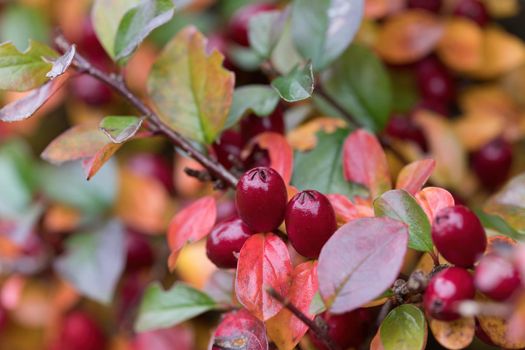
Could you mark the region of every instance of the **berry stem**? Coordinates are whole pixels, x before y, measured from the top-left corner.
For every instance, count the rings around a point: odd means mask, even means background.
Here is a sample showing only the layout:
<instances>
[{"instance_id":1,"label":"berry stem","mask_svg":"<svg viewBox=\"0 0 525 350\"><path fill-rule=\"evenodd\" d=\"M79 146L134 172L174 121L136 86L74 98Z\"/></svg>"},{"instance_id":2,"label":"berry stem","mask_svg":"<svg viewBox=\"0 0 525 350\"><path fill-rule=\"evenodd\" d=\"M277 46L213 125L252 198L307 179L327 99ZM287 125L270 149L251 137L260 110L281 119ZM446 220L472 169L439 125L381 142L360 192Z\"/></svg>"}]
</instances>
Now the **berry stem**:
<instances>
[{"instance_id":1,"label":"berry stem","mask_svg":"<svg viewBox=\"0 0 525 350\"><path fill-rule=\"evenodd\" d=\"M214 178L218 179L231 188L235 188L237 183L237 177L227 170L219 163L211 159L199 150L187 139L172 129L162 121L156 113L151 109L138 97L134 93L130 91L121 74L108 74L95 67L85 58L77 52L73 61L73 65L78 71L86 73L106 84L127 100L132 105L142 114L147 118L149 128L154 132L161 133L166 137L178 148L205 167ZM63 51L67 51L71 45L60 32L55 38L56 45Z\"/></svg>"},{"instance_id":2,"label":"berry stem","mask_svg":"<svg viewBox=\"0 0 525 350\"><path fill-rule=\"evenodd\" d=\"M439 258L439 256L433 251L429 251L428 253L431 257L433 261L434 265L434 267L436 267L440 265Z\"/></svg>"},{"instance_id":3,"label":"berry stem","mask_svg":"<svg viewBox=\"0 0 525 350\"><path fill-rule=\"evenodd\" d=\"M508 303L486 302L480 302L473 300L467 300L463 301L457 305L457 312L464 317L479 316L491 316L498 317L506 319L513 313L513 308L512 304Z\"/></svg>"},{"instance_id":4,"label":"berry stem","mask_svg":"<svg viewBox=\"0 0 525 350\"><path fill-rule=\"evenodd\" d=\"M268 294L278 301L294 315L310 328L317 338L323 342L329 350L340 350L338 346L334 342L328 335L326 331L321 328L312 320L307 316L293 304L282 296L276 290L272 288L267 289Z\"/></svg>"}]
</instances>

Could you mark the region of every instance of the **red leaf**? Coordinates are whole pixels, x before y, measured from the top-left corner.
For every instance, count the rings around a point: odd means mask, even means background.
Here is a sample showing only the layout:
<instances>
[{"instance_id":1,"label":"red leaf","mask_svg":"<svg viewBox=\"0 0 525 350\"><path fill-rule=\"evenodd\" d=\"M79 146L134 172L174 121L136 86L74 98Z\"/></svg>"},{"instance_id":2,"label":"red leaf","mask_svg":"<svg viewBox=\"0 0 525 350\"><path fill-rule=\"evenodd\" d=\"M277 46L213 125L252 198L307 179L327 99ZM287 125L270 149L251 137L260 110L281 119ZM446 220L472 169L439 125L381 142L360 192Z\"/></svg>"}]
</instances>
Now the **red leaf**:
<instances>
[{"instance_id":1,"label":"red leaf","mask_svg":"<svg viewBox=\"0 0 525 350\"><path fill-rule=\"evenodd\" d=\"M294 269L292 283L287 299L295 306L311 319L314 319L315 314L309 314L310 305L318 289L317 266L317 262L309 261L299 265ZM278 314L266 322L267 331L269 336L279 349L293 349L307 332L308 328L302 321L297 318L287 309L283 308Z\"/></svg>"},{"instance_id":2,"label":"red leaf","mask_svg":"<svg viewBox=\"0 0 525 350\"><path fill-rule=\"evenodd\" d=\"M282 295L288 295L290 278L292 273L292 266L288 250L286 244L276 235L270 233L266 234L256 234L250 237L245 243L240 252L238 262L235 289L237 297L240 303L256 317L263 321L265 321L274 316L282 309L282 305L267 293L267 288L272 288Z\"/></svg>"},{"instance_id":3,"label":"red leaf","mask_svg":"<svg viewBox=\"0 0 525 350\"><path fill-rule=\"evenodd\" d=\"M354 220L340 228L329 240L322 249L319 259L318 273L320 293L330 311L337 314L352 311L381 295L396 279L402 266L407 249L408 237L408 229L406 225L399 221L383 217L381 218L366 218Z\"/></svg>"},{"instance_id":4,"label":"red leaf","mask_svg":"<svg viewBox=\"0 0 525 350\"><path fill-rule=\"evenodd\" d=\"M197 241L208 235L214 226L216 219L217 211L215 198L211 196L206 196L196 201L176 214L170 223L167 234L168 244L171 250L171 254L168 260L168 266L172 271L175 267L179 251L183 248L185 244Z\"/></svg>"},{"instance_id":5,"label":"red leaf","mask_svg":"<svg viewBox=\"0 0 525 350\"><path fill-rule=\"evenodd\" d=\"M345 223L359 218L370 217L374 217L374 211L372 205L367 203L354 203L345 196L340 194L329 194L327 196L331 203L337 216L338 222L342 222Z\"/></svg>"},{"instance_id":6,"label":"red leaf","mask_svg":"<svg viewBox=\"0 0 525 350\"><path fill-rule=\"evenodd\" d=\"M251 141L248 149L251 150L256 143L262 148L268 151L270 162L270 166L278 172L282 177L287 185L290 181L292 176L293 164L293 151L290 145L284 136L280 134L272 132L267 132L260 134Z\"/></svg>"},{"instance_id":7,"label":"red leaf","mask_svg":"<svg viewBox=\"0 0 525 350\"><path fill-rule=\"evenodd\" d=\"M221 322L216 330L208 349L214 349L218 348L223 349L248 350L268 350L268 341L266 335L266 331L263 323L244 309L233 311L224 315Z\"/></svg>"},{"instance_id":8,"label":"red leaf","mask_svg":"<svg viewBox=\"0 0 525 350\"><path fill-rule=\"evenodd\" d=\"M440 210L447 207L456 205L453 196L446 190L442 188L436 187L427 187L417 193L415 197L418 203L424 210L431 224L433 223L436 213Z\"/></svg>"},{"instance_id":9,"label":"red leaf","mask_svg":"<svg viewBox=\"0 0 525 350\"><path fill-rule=\"evenodd\" d=\"M191 350L195 348L193 331L189 327L179 326L170 328L157 330L140 333L135 337L133 350L170 350L174 349L174 344L176 344L176 350Z\"/></svg>"},{"instance_id":10,"label":"red leaf","mask_svg":"<svg viewBox=\"0 0 525 350\"><path fill-rule=\"evenodd\" d=\"M368 188L373 198L392 188L386 156L379 142L375 136L367 131L360 129L350 134L345 141L343 151L343 163L344 175L347 180L361 184Z\"/></svg>"},{"instance_id":11,"label":"red leaf","mask_svg":"<svg viewBox=\"0 0 525 350\"><path fill-rule=\"evenodd\" d=\"M431 175L435 167L436 162L432 159L424 159L422 160L415 161L405 166L400 172L397 179L396 189L403 189L410 193L410 194L415 195L424 185Z\"/></svg>"}]
</instances>

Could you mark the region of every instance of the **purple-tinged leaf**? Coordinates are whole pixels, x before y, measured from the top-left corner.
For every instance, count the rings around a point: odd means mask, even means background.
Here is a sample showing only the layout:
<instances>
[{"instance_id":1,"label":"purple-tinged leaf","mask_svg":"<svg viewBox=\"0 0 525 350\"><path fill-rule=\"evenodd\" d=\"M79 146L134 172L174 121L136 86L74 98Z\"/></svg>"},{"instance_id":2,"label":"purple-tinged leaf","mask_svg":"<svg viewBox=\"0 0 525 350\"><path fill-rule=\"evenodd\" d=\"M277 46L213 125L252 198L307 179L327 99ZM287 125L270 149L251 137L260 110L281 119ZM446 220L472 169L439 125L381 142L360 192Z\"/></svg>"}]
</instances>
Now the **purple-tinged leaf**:
<instances>
[{"instance_id":1,"label":"purple-tinged leaf","mask_svg":"<svg viewBox=\"0 0 525 350\"><path fill-rule=\"evenodd\" d=\"M76 45L71 45L67 51L62 56L51 62L53 65L50 71L45 75L50 79L54 79L63 74L64 74L71 64L72 63L76 53Z\"/></svg>"},{"instance_id":2,"label":"purple-tinged leaf","mask_svg":"<svg viewBox=\"0 0 525 350\"><path fill-rule=\"evenodd\" d=\"M268 341L264 324L245 309L230 312L224 315L221 322L216 330L208 348L210 350L215 349L248 350L268 350Z\"/></svg>"}]
</instances>

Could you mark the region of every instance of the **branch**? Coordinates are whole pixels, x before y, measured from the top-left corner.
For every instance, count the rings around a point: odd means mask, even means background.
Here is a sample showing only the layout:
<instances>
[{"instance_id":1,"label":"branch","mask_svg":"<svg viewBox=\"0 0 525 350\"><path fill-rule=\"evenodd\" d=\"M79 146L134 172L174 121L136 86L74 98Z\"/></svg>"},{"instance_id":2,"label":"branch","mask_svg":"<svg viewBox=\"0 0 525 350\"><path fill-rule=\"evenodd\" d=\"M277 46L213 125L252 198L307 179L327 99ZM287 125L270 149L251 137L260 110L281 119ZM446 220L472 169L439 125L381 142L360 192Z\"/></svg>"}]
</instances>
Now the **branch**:
<instances>
[{"instance_id":1,"label":"branch","mask_svg":"<svg viewBox=\"0 0 525 350\"><path fill-rule=\"evenodd\" d=\"M77 52L72 65L78 70L86 73L101 81L110 87L122 96L142 114L148 119L148 125L152 131L160 133L167 137L176 147L185 152L209 171L210 175L219 180L231 188L235 188L238 180L237 177L230 172L219 163L211 159L194 147L192 143L184 137L172 129L161 120L158 115L143 102L133 93L129 89L125 83L122 75L110 74L104 72L93 66L90 62ZM58 34L55 39L56 44L62 51L67 51L71 45L62 34Z\"/></svg>"},{"instance_id":2,"label":"branch","mask_svg":"<svg viewBox=\"0 0 525 350\"><path fill-rule=\"evenodd\" d=\"M269 295L278 301L294 315L306 325L308 326L310 330L314 333L317 338L323 342L326 347L330 350L339 350L339 347L334 342L328 335L326 331L321 328L312 320L294 305L289 301L287 300L274 289L270 287L267 291Z\"/></svg>"}]
</instances>

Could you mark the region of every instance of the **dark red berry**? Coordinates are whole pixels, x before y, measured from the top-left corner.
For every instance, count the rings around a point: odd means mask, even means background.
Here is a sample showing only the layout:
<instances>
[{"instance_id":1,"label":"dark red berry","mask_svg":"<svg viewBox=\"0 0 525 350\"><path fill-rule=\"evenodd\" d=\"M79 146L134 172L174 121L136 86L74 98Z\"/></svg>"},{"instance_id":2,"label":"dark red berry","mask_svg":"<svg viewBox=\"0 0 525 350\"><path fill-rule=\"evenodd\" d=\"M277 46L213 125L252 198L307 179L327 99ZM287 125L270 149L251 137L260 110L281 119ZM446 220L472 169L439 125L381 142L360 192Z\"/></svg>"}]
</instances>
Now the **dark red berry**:
<instances>
[{"instance_id":1,"label":"dark red berry","mask_svg":"<svg viewBox=\"0 0 525 350\"><path fill-rule=\"evenodd\" d=\"M61 350L98 350L105 349L106 339L101 329L90 316L83 312L78 311L68 315L64 320L57 343L60 346L56 347Z\"/></svg>"},{"instance_id":2,"label":"dark red berry","mask_svg":"<svg viewBox=\"0 0 525 350\"><path fill-rule=\"evenodd\" d=\"M112 98L112 92L110 88L105 84L101 82L97 79L87 74L83 74L71 80L71 90L75 97L81 100L88 105L99 106L105 105L111 102Z\"/></svg>"},{"instance_id":3,"label":"dark red berry","mask_svg":"<svg viewBox=\"0 0 525 350\"><path fill-rule=\"evenodd\" d=\"M513 156L511 144L502 139L498 138L486 144L473 154L472 159L472 166L481 183L487 188L492 190L502 185L509 176L512 164Z\"/></svg>"},{"instance_id":4,"label":"dark red berry","mask_svg":"<svg viewBox=\"0 0 525 350\"><path fill-rule=\"evenodd\" d=\"M485 26L490 21L490 17L488 12L485 6L482 1L478 0L461 0L456 2L457 3L453 11L454 15L468 18L472 20L481 26Z\"/></svg>"},{"instance_id":5,"label":"dark red berry","mask_svg":"<svg viewBox=\"0 0 525 350\"><path fill-rule=\"evenodd\" d=\"M482 257L475 269L474 276L475 285L478 290L487 296L498 301L502 301L507 299L512 296L521 283L519 272L510 261L500 256L493 254Z\"/></svg>"},{"instance_id":6,"label":"dark red berry","mask_svg":"<svg viewBox=\"0 0 525 350\"><path fill-rule=\"evenodd\" d=\"M314 259L318 257L322 248L327 241L337 229L337 224L334 210L328 199L322 194L314 190L307 190L299 193L294 196L287 205L285 219L287 233L291 244L298 253L308 258Z\"/></svg>"},{"instance_id":7,"label":"dark red berry","mask_svg":"<svg viewBox=\"0 0 525 350\"><path fill-rule=\"evenodd\" d=\"M249 155L243 160L243 164L245 169L251 169L257 167L269 167L271 164L269 153L266 149L261 148L258 144L255 144L252 149Z\"/></svg>"},{"instance_id":8,"label":"dark red berry","mask_svg":"<svg viewBox=\"0 0 525 350\"><path fill-rule=\"evenodd\" d=\"M451 113L450 114L449 102L447 101L429 100L422 100L413 108L414 112L416 112L420 110L425 110L430 111L436 113L441 116L448 117Z\"/></svg>"},{"instance_id":9,"label":"dark red berry","mask_svg":"<svg viewBox=\"0 0 525 350\"><path fill-rule=\"evenodd\" d=\"M417 81L421 95L424 100L433 101L444 103L449 103L455 98L455 84L453 78L446 67L436 58L432 56L422 60L416 65L416 75Z\"/></svg>"},{"instance_id":10,"label":"dark red berry","mask_svg":"<svg viewBox=\"0 0 525 350\"><path fill-rule=\"evenodd\" d=\"M131 273L126 275L123 279L120 290L120 294L119 294L117 315L119 322L126 322L129 315L130 311L137 307L140 302L146 284L141 278L141 273Z\"/></svg>"},{"instance_id":11,"label":"dark red berry","mask_svg":"<svg viewBox=\"0 0 525 350\"><path fill-rule=\"evenodd\" d=\"M127 251L126 266L127 271L135 271L151 267L154 262L154 253L149 241L148 241L144 235L135 232L129 231L126 237L126 247Z\"/></svg>"},{"instance_id":12,"label":"dark red berry","mask_svg":"<svg viewBox=\"0 0 525 350\"><path fill-rule=\"evenodd\" d=\"M206 245L206 250L208 258L219 268L235 268L237 265L237 256L246 240L253 234L248 227L239 219L235 219L217 224L208 237Z\"/></svg>"},{"instance_id":13,"label":"dark red berry","mask_svg":"<svg viewBox=\"0 0 525 350\"><path fill-rule=\"evenodd\" d=\"M366 337L369 320L367 309L359 309L344 314L336 315L330 315L325 313L321 316L325 321L328 327L328 336L338 345L340 349L357 348L362 344ZM318 350L328 350L324 343L320 340L310 331L310 337L313 343Z\"/></svg>"},{"instance_id":14,"label":"dark red berry","mask_svg":"<svg viewBox=\"0 0 525 350\"><path fill-rule=\"evenodd\" d=\"M216 223L227 221L238 218L238 215L235 203L233 200L226 200L217 203L217 214Z\"/></svg>"},{"instance_id":15,"label":"dark red berry","mask_svg":"<svg viewBox=\"0 0 525 350\"><path fill-rule=\"evenodd\" d=\"M390 119L386 129L386 133L390 136L401 140L413 142L419 146L423 151L427 151L427 144L425 136L421 128L416 124L415 124L411 118L400 116L394 116L390 118Z\"/></svg>"},{"instance_id":16,"label":"dark red berry","mask_svg":"<svg viewBox=\"0 0 525 350\"><path fill-rule=\"evenodd\" d=\"M212 147L214 151L218 161L225 167L229 169L236 163L240 163L241 155L241 151L243 144L241 136L237 131L231 130L227 130L222 133L219 139L212 144Z\"/></svg>"},{"instance_id":17,"label":"dark red berry","mask_svg":"<svg viewBox=\"0 0 525 350\"><path fill-rule=\"evenodd\" d=\"M423 9L432 12L437 13L440 11L442 4L442 0L408 0L407 4L409 8L414 8Z\"/></svg>"},{"instance_id":18,"label":"dark red berry","mask_svg":"<svg viewBox=\"0 0 525 350\"><path fill-rule=\"evenodd\" d=\"M249 21L256 15L265 12L271 11L276 9L275 5L267 3L255 3L243 7L236 11L232 17L229 24L228 29L228 34L231 40L240 45L248 47L249 45L249 38L248 34L249 26Z\"/></svg>"},{"instance_id":19,"label":"dark red berry","mask_svg":"<svg viewBox=\"0 0 525 350\"><path fill-rule=\"evenodd\" d=\"M282 107L278 106L273 113L266 117L259 117L253 114L246 117L241 120L240 127L243 143L245 144L255 136L264 132L275 132L280 134L284 134L285 130L284 121L284 112Z\"/></svg>"},{"instance_id":20,"label":"dark red berry","mask_svg":"<svg viewBox=\"0 0 525 350\"><path fill-rule=\"evenodd\" d=\"M105 50L101 44L96 34L92 21L91 16L87 16L84 21L82 27L82 32L78 44L80 52L89 58L98 62L103 61L111 61Z\"/></svg>"},{"instance_id":21,"label":"dark red berry","mask_svg":"<svg viewBox=\"0 0 525 350\"><path fill-rule=\"evenodd\" d=\"M236 196L236 205L239 216L250 229L255 232L269 232L279 227L284 218L287 200L287 193L286 186L282 178L274 169L265 167L259 167L247 171L240 179L237 185Z\"/></svg>"},{"instance_id":22,"label":"dark red berry","mask_svg":"<svg viewBox=\"0 0 525 350\"><path fill-rule=\"evenodd\" d=\"M174 190L173 171L173 167L164 156L157 154L145 153L141 153L135 155L127 161L128 168L138 175L155 178L161 182L167 190L171 192Z\"/></svg>"},{"instance_id":23,"label":"dark red berry","mask_svg":"<svg viewBox=\"0 0 525 350\"><path fill-rule=\"evenodd\" d=\"M458 205L451 207L445 208L439 211L436 216L432 228L432 239L438 250L446 260L455 265L463 267L471 267L484 252L487 245L487 240L484 229L476 215L466 207Z\"/></svg>"},{"instance_id":24,"label":"dark red berry","mask_svg":"<svg viewBox=\"0 0 525 350\"><path fill-rule=\"evenodd\" d=\"M465 269L457 267L451 267L443 270L434 276L430 281L425 292L423 303L426 310L433 318L445 321L452 321L461 317L457 312L458 303L462 301L474 298L475 290L473 279L470 273Z\"/></svg>"}]
</instances>

